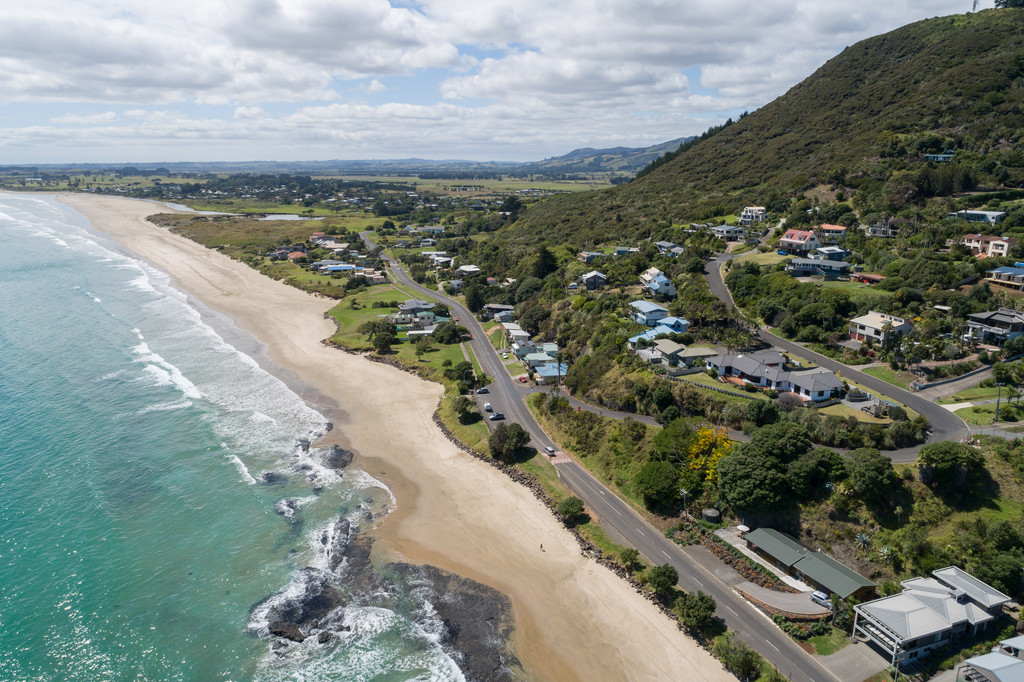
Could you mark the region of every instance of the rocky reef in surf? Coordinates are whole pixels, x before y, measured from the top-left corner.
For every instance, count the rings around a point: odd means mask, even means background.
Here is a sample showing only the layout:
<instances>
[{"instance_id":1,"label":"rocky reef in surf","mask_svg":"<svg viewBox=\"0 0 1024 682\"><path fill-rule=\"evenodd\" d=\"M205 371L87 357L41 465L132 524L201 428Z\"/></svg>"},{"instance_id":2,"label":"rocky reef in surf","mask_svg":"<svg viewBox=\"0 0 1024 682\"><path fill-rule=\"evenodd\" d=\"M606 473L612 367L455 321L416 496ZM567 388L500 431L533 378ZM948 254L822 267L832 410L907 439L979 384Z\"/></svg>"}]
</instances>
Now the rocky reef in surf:
<instances>
[{"instance_id":1,"label":"rocky reef in surf","mask_svg":"<svg viewBox=\"0 0 1024 682\"><path fill-rule=\"evenodd\" d=\"M391 563L376 568L371 562L372 538L357 532L359 523L371 521L377 516L366 507L360 507L349 518L341 517L321 532L316 541L319 558L318 566L302 568L289 588L253 606L250 628L256 635L269 637L274 654L285 657L291 647L307 646L310 640L321 646L345 646L352 630L345 623L345 609L351 607L379 607L398 613L417 623L426 636L439 643L469 680L501 682L521 677L521 665L509 646L514 623L509 598L494 589L431 566Z\"/></svg>"}]
</instances>

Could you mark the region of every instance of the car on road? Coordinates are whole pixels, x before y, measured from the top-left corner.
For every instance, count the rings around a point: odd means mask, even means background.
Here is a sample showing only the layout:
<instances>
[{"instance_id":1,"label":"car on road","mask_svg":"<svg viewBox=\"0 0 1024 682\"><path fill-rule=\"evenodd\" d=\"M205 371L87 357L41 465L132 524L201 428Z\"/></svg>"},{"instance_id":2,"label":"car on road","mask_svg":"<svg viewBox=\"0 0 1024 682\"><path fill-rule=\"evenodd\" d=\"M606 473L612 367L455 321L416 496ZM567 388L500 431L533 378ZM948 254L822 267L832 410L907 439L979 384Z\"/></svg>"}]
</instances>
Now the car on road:
<instances>
[{"instance_id":1,"label":"car on road","mask_svg":"<svg viewBox=\"0 0 1024 682\"><path fill-rule=\"evenodd\" d=\"M518 380L522 383L527 383L527 377L525 376L520 376Z\"/></svg>"},{"instance_id":2,"label":"car on road","mask_svg":"<svg viewBox=\"0 0 1024 682\"><path fill-rule=\"evenodd\" d=\"M456 316L452 319L456 322L460 321L459 320L459 317Z\"/></svg>"},{"instance_id":3,"label":"car on road","mask_svg":"<svg viewBox=\"0 0 1024 682\"><path fill-rule=\"evenodd\" d=\"M504 414L500 412L497 412L491 415L490 414L489 420L493 421L504 420L505 418Z\"/></svg>"},{"instance_id":4,"label":"car on road","mask_svg":"<svg viewBox=\"0 0 1024 682\"><path fill-rule=\"evenodd\" d=\"M553 455L555 454L555 450L553 447L549 446L545 446L544 449L549 455Z\"/></svg>"},{"instance_id":5,"label":"car on road","mask_svg":"<svg viewBox=\"0 0 1024 682\"><path fill-rule=\"evenodd\" d=\"M479 394L485 394L489 393L489 389L486 387L482 387L478 389L477 389L476 393Z\"/></svg>"},{"instance_id":6,"label":"car on road","mask_svg":"<svg viewBox=\"0 0 1024 682\"><path fill-rule=\"evenodd\" d=\"M492 406L489 402L484 404L484 409L487 413L492 411Z\"/></svg>"}]
</instances>

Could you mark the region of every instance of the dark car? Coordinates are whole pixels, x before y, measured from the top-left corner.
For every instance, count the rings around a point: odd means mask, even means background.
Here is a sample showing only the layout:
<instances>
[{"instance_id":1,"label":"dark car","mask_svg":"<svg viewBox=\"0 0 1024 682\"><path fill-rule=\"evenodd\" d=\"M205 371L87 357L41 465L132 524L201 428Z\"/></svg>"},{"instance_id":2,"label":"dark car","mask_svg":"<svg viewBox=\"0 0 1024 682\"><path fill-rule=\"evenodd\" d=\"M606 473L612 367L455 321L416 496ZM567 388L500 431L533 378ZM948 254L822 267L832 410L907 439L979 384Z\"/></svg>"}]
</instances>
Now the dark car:
<instances>
[{"instance_id":1,"label":"dark car","mask_svg":"<svg viewBox=\"0 0 1024 682\"><path fill-rule=\"evenodd\" d=\"M505 418L504 414L499 412L490 415L489 420L493 421L504 420Z\"/></svg>"}]
</instances>

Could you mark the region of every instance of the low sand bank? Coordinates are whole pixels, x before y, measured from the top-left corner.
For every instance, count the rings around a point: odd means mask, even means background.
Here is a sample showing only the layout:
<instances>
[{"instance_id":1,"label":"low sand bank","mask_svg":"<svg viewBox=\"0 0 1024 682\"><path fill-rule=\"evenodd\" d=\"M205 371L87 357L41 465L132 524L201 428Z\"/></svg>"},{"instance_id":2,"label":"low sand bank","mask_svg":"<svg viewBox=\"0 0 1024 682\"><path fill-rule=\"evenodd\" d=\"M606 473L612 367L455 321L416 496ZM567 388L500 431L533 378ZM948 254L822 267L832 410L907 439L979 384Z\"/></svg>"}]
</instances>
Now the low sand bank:
<instances>
[{"instance_id":1,"label":"low sand bank","mask_svg":"<svg viewBox=\"0 0 1024 682\"><path fill-rule=\"evenodd\" d=\"M720 664L677 629L675 624L608 570L581 555L574 539L525 488L513 483L495 469L459 451L443 437L431 418L442 388L395 369L326 347L320 341L333 333L333 324L322 316L332 303L267 278L242 264L145 221L147 215L166 210L157 204L112 197L69 193L58 199L85 215L94 228L114 237L122 246L170 274L178 286L215 311L228 316L266 345L268 358L339 406L338 427L326 442L338 442L358 453L360 466L387 483L398 499L398 509L379 526L376 550L413 563L429 563L492 586L510 596L516 613L515 649L533 680L734 680Z\"/></svg>"}]
</instances>

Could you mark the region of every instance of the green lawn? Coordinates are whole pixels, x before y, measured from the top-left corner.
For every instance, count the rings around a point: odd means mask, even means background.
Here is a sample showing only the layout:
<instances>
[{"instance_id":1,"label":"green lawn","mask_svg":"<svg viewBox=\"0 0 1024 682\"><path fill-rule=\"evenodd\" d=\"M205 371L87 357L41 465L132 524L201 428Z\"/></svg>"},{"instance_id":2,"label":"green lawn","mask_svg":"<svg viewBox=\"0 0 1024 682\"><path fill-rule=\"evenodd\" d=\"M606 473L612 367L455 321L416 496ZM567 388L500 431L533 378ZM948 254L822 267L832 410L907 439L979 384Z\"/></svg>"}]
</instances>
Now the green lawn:
<instances>
[{"instance_id":1,"label":"green lawn","mask_svg":"<svg viewBox=\"0 0 1024 682\"><path fill-rule=\"evenodd\" d=\"M847 281L826 281L821 283L822 287L837 289L847 292L853 300L871 295L876 295L890 297L894 295L894 292L882 290L876 287L857 282Z\"/></svg>"},{"instance_id":2,"label":"green lawn","mask_svg":"<svg viewBox=\"0 0 1024 682\"><path fill-rule=\"evenodd\" d=\"M761 266L772 265L782 262L793 256L787 255L781 255L774 251L767 252L749 252L736 259L737 261L748 262L753 262Z\"/></svg>"},{"instance_id":3,"label":"green lawn","mask_svg":"<svg viewBox=\"0 0 1024 682\"><path fill-rule=\"evenodd\" d=\"M828 633L810 638L806 641L815 648L815 652L819 655L826 656L834 653L847 646L850 642L849 635L842 630L832 627Z\"/></svg>"},{"instance_id":4,"label":"green lawn","mask_svg":"<svg viewBox=\"0 0 1024 682\"><path fill-rule=\"evenodd\" d=\"M995 422L995 403L962 408L954 412L970 425L987 425ZM1000 406L999 418L1001 422L1017 422L1024 418L1024 406L1016 403L1010 404L1003 402Z\"/></svg>"},{"instance_id":5,"label":"green lawn","mask_svg":"<svg viewBox=\"0 0 1024 682\"><path fill-rule=\"evenodd\" d=\"M999 388L994 386L988 387L975 386L961 391L957 393L939 400L939 404L951 404L972 401L992 399L996 399L998 395L1006 396L1008 392L999 390Z\"/></svg>"},{"instance_id":6,"label":"green lawn","mask_svg":"<svg viewBox=\"0 0 1024 682\"><path fill-rule=\"evenodd\" d=\"M895 371L888 367L872 367L861 370L864 373L887 382L898 387L909 390L909 383L918 377L908 372L900 371Z\"/></svg>"},{"instance_id":7,"label":"green lawn","mask_svg":"<svg viewBox=\"0 0 1024 682\"><path fill-rule=\"evenodd\" d=\"M458 396L452 393L444 394L438 409L439 415L458 440L468 447L486 455L490 454L488 442L489 432L486 423L483 419L470 424L461 424L456 417L454 410L454 401Z\"/></svg>"}]
</instances>

